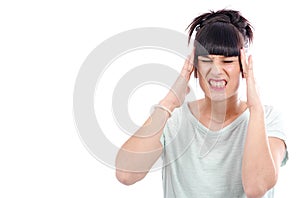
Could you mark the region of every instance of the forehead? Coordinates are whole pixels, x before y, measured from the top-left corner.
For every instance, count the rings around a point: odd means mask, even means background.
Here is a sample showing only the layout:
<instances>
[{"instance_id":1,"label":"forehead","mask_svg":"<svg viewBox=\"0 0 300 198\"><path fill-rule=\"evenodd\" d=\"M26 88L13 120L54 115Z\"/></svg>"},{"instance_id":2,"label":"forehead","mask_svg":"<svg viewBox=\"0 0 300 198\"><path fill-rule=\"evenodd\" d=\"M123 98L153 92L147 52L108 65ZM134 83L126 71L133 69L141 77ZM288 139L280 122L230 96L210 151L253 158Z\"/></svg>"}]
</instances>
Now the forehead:
<instances>
[{"instance_id":1,"label":"forehead","mask_svg":"<svg viewBox=\"0 0 300 198\"><path fill-rule=\"evenodd\" d=\"M201 55L197 57L200 57L212 59L218 59L233 58L238 58L238 56L230 56L218 55L208 54L210 55L205 55L201 56Z\"/></svg>"}]
</instances>

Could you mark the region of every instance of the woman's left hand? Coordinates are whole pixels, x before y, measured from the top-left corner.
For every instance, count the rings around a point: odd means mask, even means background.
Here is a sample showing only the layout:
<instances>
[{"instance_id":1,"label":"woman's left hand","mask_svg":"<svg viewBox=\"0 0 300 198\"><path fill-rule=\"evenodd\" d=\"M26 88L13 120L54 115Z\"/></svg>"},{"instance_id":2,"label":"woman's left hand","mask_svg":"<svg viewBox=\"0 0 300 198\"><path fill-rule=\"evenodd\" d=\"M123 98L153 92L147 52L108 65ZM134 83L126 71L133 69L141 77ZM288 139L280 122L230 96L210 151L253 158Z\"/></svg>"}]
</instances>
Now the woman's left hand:
<instances>
[{"instance_id":1,"label":"woman's left hand","mask_svg":"<svg viewBox=\"0 0 300 198\"><path fill-rule=\"evenodd\" d=\"M247 92L247 103L248 107L250 110L253 109L261 108L262 106L257 87L254 76L253 67L253 62L251 54L248 58L248 60L246 60L246 54L244 49L241 49L240 54L241 52L241 61L243 69L243 78L247 79L246 80Z\"/></svg>"}]
</instances>

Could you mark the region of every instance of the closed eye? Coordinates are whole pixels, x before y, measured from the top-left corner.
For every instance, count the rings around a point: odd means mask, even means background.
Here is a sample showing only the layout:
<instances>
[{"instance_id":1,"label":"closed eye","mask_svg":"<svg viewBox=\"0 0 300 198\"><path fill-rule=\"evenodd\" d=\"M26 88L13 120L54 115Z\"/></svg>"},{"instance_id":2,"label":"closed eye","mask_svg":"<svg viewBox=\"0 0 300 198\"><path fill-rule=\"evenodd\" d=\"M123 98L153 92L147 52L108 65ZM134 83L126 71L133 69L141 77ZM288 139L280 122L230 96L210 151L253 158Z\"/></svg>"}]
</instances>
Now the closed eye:
<instances>
[{"instance_id":1,"label":"closed eye","mask_svg":"<svg viewBox=\"0 0 300 198\"><path fill-rule=\"evenodd\" d=\"M233 63L235 61L231 60L225 60L222 62L227 63Z\"/></svg>"},{"instance_id":2,"label":"closed eye","mask_svg":"<svg viewBox=\"0 0 300 198\"><path fill-rule=\"evenodd\" d=\"M200 61L204 63L209 63L213 61L209 59L208 59L200 59Z\"/></svg>"}]
</instances>

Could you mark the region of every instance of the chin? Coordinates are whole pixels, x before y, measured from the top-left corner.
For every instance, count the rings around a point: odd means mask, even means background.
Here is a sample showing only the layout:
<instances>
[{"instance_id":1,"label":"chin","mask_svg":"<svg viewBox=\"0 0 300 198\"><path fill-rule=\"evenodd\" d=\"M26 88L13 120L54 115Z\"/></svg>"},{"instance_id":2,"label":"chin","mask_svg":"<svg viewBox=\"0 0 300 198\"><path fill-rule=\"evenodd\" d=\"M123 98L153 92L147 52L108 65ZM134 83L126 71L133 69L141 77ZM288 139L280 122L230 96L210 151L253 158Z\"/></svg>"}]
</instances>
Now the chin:
<instances>
[{"instance_id":1,"label":"chin","mask_svg":"<svg viewBox=\"0 0 300 198\"><path fill-rule=\"evenodd\" d=\"M216 102L220 102L225 101L229 99L236 94L231 94L231 95L225 92L226 91L222 92L215 92L211 91L210 93L206 94L206 97L210 99L212 101Z\"/></svg>"},{"instance_id":2,"label":"chin","mask_svg":"<svg viewBox=\"0 0 300 198\"><path fill-rule=\"evenodd\" d=\"M208 95L207 98L209 98L211 101L216 102L227 101L225 100L229 98L224 94L211 94L213 95Z\"/></svg>"}]
</instances>

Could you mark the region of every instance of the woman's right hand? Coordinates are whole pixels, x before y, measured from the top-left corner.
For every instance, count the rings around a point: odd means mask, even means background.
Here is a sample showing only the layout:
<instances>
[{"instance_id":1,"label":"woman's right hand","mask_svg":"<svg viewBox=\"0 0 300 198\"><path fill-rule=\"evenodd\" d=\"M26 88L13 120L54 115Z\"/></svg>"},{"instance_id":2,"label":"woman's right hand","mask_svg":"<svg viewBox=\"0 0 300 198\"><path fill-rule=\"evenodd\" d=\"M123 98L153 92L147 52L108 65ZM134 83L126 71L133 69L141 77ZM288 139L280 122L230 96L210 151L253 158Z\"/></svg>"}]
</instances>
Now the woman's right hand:
<instances>
[{"instance_id":1,"label":"woman's right hand","mask_svg":"<svg viewBox=\"0 0 300 198\"><path fill-rule=\"evenodd\" d=\"M189 93L190 89L188 85L190 78L190 77L194 70L194 64L193 66L194 60L194 56L195 50L193 50L192 54L187 57L185 61L184 65L179 76L168 93L164 98L165 99L161 100L159 104L167 108L171 111L172 111L176 108L181 106L183 103L187 94Z\"/></svg>"}]
</instances>

